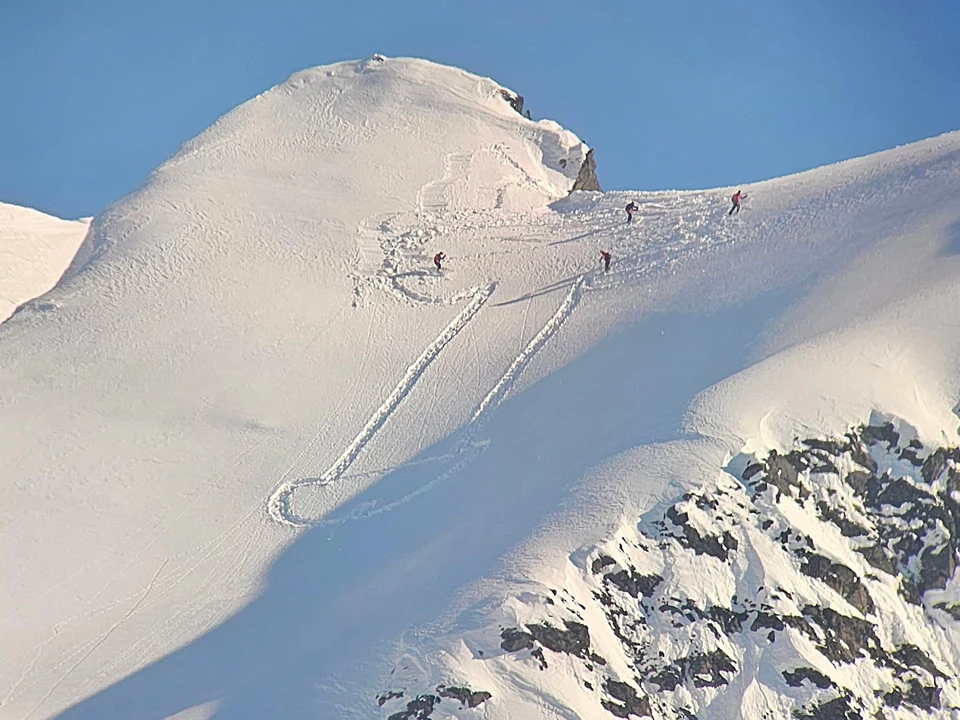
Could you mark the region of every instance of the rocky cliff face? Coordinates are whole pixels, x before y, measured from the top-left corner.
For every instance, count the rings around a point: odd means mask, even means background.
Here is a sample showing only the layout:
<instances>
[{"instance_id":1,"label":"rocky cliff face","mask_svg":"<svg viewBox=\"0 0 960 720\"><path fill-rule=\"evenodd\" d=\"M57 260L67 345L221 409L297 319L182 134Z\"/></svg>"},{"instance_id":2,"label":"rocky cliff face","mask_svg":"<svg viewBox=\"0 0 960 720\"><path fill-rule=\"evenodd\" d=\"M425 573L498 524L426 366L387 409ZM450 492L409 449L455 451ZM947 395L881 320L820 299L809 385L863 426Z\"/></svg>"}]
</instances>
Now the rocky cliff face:
<instances>
[{"instance_id":1,"label":"rocky cliff face","mask_svg":"<svg viewBox=\"0 0 960 720\"><path fill-rule=\"evenodd\" d=\"M505 89L501 89L500 92L501 97L519 114L523 115L524 107L524 98L523 96Z\"/></svg>"},{"instance_id":2,"label":"rocky cliff face","mask_svg":"<svg viewBox=\"0 0 960 720\"><path fill-rule=\"evenodd\" d=\"M581 190L586 191L602 191L602 190L596 175L596 162L594 154L594 149L589 149L582 164L577 178L570 192Z\"/></svg>"},{"instance_id":3,"label":"rocky cliff face","mask_svg":"<svg viewBox=\"0 0 960 720\"><path fill-rule=\"evenodd\" d=\"M546 588L541 597L521 600L530 622L503 623L496 632L471 638L474 655L498 676L564 696L567 702L615 717L694 718L756 717L761 718L875 718L960 717L960 583L956 570L960 554L960 448L929 448L889 423L856 427L840 438L803 440L792 452L736 458L718 478L639 519L637 525L577 559L580 580L568 587ZM570 700L573 681L579 698Z\"/></svg>"}]
</instances>

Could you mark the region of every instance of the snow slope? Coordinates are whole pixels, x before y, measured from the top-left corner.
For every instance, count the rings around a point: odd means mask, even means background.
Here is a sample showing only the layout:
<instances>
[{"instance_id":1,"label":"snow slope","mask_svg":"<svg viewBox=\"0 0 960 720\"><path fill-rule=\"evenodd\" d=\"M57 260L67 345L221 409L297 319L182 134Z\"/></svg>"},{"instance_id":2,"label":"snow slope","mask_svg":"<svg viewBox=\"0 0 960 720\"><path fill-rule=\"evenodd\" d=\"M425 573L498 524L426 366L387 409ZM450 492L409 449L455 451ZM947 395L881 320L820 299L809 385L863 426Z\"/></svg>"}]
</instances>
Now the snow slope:
<instances>
[{"instance_id":1,"label":"snow slope","mask_svg":"<svg viewBox=\"0 0 960 720\"><path fill-rule=\"evenodd\" d=\"M0 322L6 320L20 305L45 293L56 283L71 262L88 229L89 220L66 221L29 209L0 203Z\"/></svg>"},{"instance_id":2,"label":"snow slope","mask_svg":"<svg viewBox=\"0 0 960 720\"><path fill-rule=\"evenodd\" d=\"M730 191L567 194L587 148L551 121L529 122L514 111L496 83L424 61L376 58L304 71L228 114L155 172L145 186L98 216L64 281L49 295L55 312L17 315L0 328L0 476L3 480L2 596L0 690L4 718L505 717L604 718L629 695L617 682L653 696L591 596L589 560L697 487L739 481L746 459L791 450L800 438L836 436L879 415L913 428L925 447L957 445L959 319L960 133L748 188L744 212L726 217ZM607 664L590 691L580 657L508 653L501 646L503 628L564 623L549 589L577 596ZM760 717L755 696L780 697L769 717L787 716L808 699L740 667L737 681L716 690L653 698L661 717L693 707L699 717ZM958 630L931 608L909 618L911 636L927 643L935 621L946 663L960 670ZM694 562L670 582L721 601L738 577ZM737 558L748 581L771 563L798 562L770 555ZM631 197L642 207L634 225L625 226L622 208ZM850 611L844 600L818 589L807 594ZM600 248L614 253L610 274L598 268ZM449 256L441 274L430 263L440 249Z\"/></svg>"}]
</instances>

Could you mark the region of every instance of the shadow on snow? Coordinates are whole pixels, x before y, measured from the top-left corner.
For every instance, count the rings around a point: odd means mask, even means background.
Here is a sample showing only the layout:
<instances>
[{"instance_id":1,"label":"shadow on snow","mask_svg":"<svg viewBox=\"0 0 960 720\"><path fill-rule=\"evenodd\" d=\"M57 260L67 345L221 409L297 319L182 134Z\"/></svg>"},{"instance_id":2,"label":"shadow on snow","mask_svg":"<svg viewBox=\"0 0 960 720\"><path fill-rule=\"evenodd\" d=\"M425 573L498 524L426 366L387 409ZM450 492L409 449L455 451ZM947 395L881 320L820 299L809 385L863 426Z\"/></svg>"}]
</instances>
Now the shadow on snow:
<instances>
[{"instance_id":1,"label":"shadow on snow","mask_svg":"<svg viewBox=\"0 0 960 720\"><path fill-rule=\"evenodd\" d=\"M460 585L494 570L498 559L514 545L530 535L544 517L556 510L574 482L591 467L636 445L676 439L683 414L695 394L742 368L763 323L785 304L784 296L768 296L712 316L656 315L599 343L590 352L493 410L482 436L491 441L487 450L455 477L388 513L306 531L272 564L261 595L235 615L187 645L59 714L59 720L156 720L208 702L217 702L216 720L279 718L290 720L376 715L375 694L388 688L361 685L383 650L407 629L435 619ZM382 507L436 478L444 467L419 465L397 469L329 517L350 517L372 502ZM451 452L460 438L455 434L421 453L420 458Z\"/></svg>"}]
</instances>

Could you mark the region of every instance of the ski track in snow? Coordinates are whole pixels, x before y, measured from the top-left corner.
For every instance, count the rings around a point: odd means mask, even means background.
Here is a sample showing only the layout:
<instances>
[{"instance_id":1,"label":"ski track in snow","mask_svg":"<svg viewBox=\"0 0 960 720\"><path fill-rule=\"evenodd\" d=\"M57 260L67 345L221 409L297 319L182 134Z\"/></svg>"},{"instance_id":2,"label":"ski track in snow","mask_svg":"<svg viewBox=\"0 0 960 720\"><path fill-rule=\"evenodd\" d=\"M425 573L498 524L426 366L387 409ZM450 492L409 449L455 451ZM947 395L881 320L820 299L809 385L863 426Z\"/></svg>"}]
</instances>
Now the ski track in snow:
<instances>
[{"instance_id":1,"label":"ski track in snow","mask_svg":"<svg viewBox=\"0 0 960 720\"><path fill-rule=\"evenodd\" d=\"M513 360L504 373L478 405L465 427L463 436L453 453L409 462L370 475L413 466L456 460L455 464L433 479L399 499L378 507L374 500L346 517L327 520L315 520L300 516L292 510L291 500L296 491L305 487L323 487L341 479L360 453L414 387L419 378L440 352L466 325L493 294L496 283L458 293L447 299L425 296L404 286L402 280L407 274L397 272L405 234L401 235L400 247L381 238L390 233L389 223L400 220L401 214L393 214L361 225L358 239L366 270L358 278L373 279L379 289L400 300L419 305L454 304L470 297L470 302L408 369L403 378L333 465L319 477L301 479L281 484L268 499L269 516L278 523L298 528L338 525L348 521L364 519L392 511L452 478L478 457L489 445L478 438L489 412L500 405L522 372L536 354L558 331L574 311L584 292L607 290L644 279L657 272L671 271L678 262L732 241L733 237L723 226L717 229L715 216L723 209L711 197L692 197L693 216L670 211L689 208L691 203L670 202L645 205L663 211L665 215L639 216L638 220L662 220L640 231L640 223L593 229L607 230L606 239L611 247L627 245L610 272L590 271L571 279L569 291L554 314ZM375 243L384 259L379 270L368 260ZM638 245L629 242L639 232L645 241Z\"/></svg>"},{"instance_id":2,"label":"ski track in snow","mask_svg":"<svg viewBox=\"0 0 960 720\"><path fill-rule=\"evenodd\" d=\"M499 405L522 371L549 339L555 335L570 316L578 303L586 280L585 276L581 275L573 282L569 291L555 313L512 362L504 374L478 406L470 420L470 424L475 426L492 408Z\"/></svg>"},{"instance_id":3,"label":"ski track in snow","mask_svg":"<svg viewBox=\"0 0 960 720\"><path fill-rule=\"evenodd\" d=\"M67 678L79 667L122 625L137 612L140 607L152 592L169 559L165 559L158 568L146 588L138 594L138 598L132 607L116 622L109 627L105 632L98 636L88 648L84 648L78 660L71 665L64 674L60 676L47 692L26 715L24 720L29 720ZM23 682L22 676L17 685Z\"/></svg>"},{"instance_id":4,"label":"ski track in snow","mask_svg":"<svg viewBox=\"0 0 960 720\"><path fill-rule=\"evenodd\" d=\"M409 394L419 379L439 354L461 331L491 297L496 287L495 283L474 290L472 299L409 367L399 383L367 422L365 426L329 469L317 478L305 478L297 481L284 483L277 488L268 500L268 512L275 521L289 526L302 527L312 524L309 520L299 517L290 509L291 496L302 487L327 485L340 478L400 404Z\"/></svg>"},{"instance_id":5,"label":"ski track in snow","mask_svg":"<svg viewBox=\"0 0 960 720\"><path fill-rule=\"evenodd\" d=\"M576 278L557 310L514 359L501 377L478 405L467 424L463 437L454 452L440 457L404 464L399 467L454 458L460 458L457 462L437 477L399 499L377 508L376 503L369 503L359 510L344 518L316 521L309 523L316 527L339 525L349 521L365 519L389 512L405 504L454 477L477 458L488 446L488 442L480 440L479 436L491 411L500 405L524 369L549 340L556 335L577 307L583 292L590 285L587 276L583 275Z\"/></svg>"}]
</instances>

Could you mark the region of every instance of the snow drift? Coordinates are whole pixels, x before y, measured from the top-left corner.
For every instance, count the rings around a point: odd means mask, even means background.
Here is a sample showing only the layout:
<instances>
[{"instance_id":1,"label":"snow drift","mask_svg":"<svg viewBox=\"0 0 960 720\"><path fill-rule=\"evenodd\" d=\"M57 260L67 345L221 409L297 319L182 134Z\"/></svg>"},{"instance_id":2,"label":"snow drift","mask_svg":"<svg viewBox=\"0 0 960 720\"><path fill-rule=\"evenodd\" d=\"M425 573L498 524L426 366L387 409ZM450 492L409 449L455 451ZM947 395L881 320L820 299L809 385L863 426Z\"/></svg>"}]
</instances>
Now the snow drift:
<instances>
[{"instance_id":1,"label":"snow drift","mask_svg":"<svg viewBox=\"0 0 960 720\"><path fill-rule=\"evenodd\" d=\"M487 717L747 717L878 710L911 718L918 697L946 717L960 701L956 574L903 600L896 583L921 577L921 565L886 547L891 579L875 579L834 520L858 511L870 538L880 538L883 483L901 481L946 504L957 435L960 133L748 188L744 212L727 218L729 191L568 194L588 148L553 122L525 120L494 82L422 61L376 58L304 71L227 115L155 172L143 188L101 213L53 299L55 312L16 315L0 330L0 476L4 480L3 606L0 676L5 714L20 718ZM889 421L921 447L890 443L876 450L873 506L844 489L855 450L836 439ZM791 496L766 495L747 466L777 467L780 456L795 457ZM836 480L814 477L812 450L800 441L835 442ZM876 639L828 652L824 620ZM865 591L850 597L802 570L812 562ZM808 550L769 536L766 519L816 539ZM956 530L932 524L918 550L949 547ZM778 605L758 593L770 572L791 595ZM939 450L944 473L927 482L919 470ZM705 639L712 614L727 619L723 638ZM758 611L784 626L754 633ZM621 210L630 198L641 206L629 227ZM867 657L889 658L887 672L870 672ZM713 553L696 553L686 528L704 540ZM609 274L598 266L601 248L614 254ZM441 274L429 260L440 249L449 257ZM664 630L653 647L641 624ZM740 603L748 591L768 606ZM901 465L907 447L919 465Z\"/></svg>"}]
</instances>

